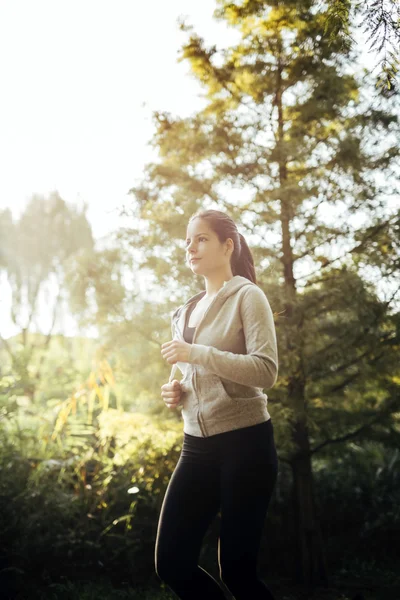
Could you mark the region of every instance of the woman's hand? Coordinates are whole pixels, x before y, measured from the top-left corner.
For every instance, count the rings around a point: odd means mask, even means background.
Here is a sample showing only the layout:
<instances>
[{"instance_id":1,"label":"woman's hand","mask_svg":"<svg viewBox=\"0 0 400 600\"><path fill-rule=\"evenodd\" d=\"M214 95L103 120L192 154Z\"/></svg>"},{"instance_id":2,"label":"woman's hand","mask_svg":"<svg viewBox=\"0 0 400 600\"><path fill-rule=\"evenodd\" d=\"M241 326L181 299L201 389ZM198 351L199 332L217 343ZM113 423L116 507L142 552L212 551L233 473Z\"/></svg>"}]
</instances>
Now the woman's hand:
<instances>
[{"instance_id":1,"label":"woman's hand","mask_svg":"<svg viewBox=\"0 0 400 600\"><path fill-rule=\"evenodd\" d=\"M182 388L180 383L178 380L174 380L170 383L167 383L161 386L161 395L164 401L166 406L170 409L176 409L181 400Z\"/></svg>"},{"instance_id":2,"label":"woman's hand","mask_svg":"<svg viewBox=\"0 0 400 600\"><path fill-rule=\"evenodd\" d=\"M162 344L161 349L161 353L164 359L171 364L175 364L177 362L189 362L189 355L191 347L191 344L178 340L174 340Z\"/></svg>"}]
</instances>

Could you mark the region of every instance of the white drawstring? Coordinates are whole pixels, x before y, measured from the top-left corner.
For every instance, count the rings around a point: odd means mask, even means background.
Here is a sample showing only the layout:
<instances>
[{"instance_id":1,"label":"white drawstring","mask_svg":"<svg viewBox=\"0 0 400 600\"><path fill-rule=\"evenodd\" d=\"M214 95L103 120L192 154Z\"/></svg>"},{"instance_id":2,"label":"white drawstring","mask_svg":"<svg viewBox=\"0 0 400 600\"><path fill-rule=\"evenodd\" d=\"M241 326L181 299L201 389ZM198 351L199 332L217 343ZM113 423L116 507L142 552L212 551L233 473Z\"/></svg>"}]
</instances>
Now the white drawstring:
<instances>
[{"instance_id":1,"label":"white drawstring","mask_svg":"<svg viewBox=\"0 0 400 600\"><path fill-rule=\"evenodd\" d=\"M174 377L176 369L177 369L177 363L173 364L171 372L169 379L169 383L171 383Z\"/></svg>"}]
</instances>

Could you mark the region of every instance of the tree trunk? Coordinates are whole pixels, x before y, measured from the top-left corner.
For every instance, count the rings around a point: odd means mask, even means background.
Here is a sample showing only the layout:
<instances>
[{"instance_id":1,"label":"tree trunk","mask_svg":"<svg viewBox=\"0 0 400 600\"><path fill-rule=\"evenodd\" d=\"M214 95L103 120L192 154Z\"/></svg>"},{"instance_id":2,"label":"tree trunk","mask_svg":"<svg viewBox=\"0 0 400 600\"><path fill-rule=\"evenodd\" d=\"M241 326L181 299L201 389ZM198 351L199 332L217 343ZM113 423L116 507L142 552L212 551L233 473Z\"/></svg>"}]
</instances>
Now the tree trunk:
<instances>
[{"instance_id":1,"label":"tree trunk","mask_svg":"<svg viewBox=\"0 0 400 600\"><path fill-rule=\"evenodd\" d=\"M295 424L293 435L299 450L291 462L293 477L293 487L292 492L294 523L295 546L293 576L296 581L304 583L310 587L328 584L328 578L323 541L317 515L317 510L314 491L311 456L309 452L309 440L305 420L298 420Z\"/></svg>"},{"instance_id":2,"label":"tree trunk","mask_svg":"<svg viewBox=\"0 0 400 600\"><path fill-rule=\"evenodd\" d=\"M290 228L290 222L295 212L292 202L285 191L288 174L283 150L279 168L279 175L282 192L281 203L282 253L286 301L285 306L285 315L289 329L289 334L286 338L287 342L286 351L292 362L292 373L288 388L288 398L293 402L294 410L293 437L296 449L295 454L291 461L293 476L293 488L292 492L294 523L295 546L293 575L294 579L311 587L315 585L328 583L327 571L322 538L317 518L313 485L313 480L304 391L304 374L302 366L303 341L302 332L302 316L296 312L297 298L296 282L293 271L294 261ZM278 148L284 141L284 131L281 70L279 67L277 76L276 104L278 108Z\"/></svg>"}]
</instances>

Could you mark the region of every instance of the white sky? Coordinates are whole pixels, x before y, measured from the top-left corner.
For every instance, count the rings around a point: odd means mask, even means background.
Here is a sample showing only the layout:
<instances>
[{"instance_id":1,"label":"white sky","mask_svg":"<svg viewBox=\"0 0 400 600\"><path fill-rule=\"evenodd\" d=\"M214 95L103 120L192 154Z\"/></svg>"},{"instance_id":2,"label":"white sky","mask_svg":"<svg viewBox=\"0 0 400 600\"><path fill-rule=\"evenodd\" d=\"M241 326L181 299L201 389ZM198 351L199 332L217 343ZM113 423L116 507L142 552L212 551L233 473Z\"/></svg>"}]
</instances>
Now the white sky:
<instances>
[{"instance_id":1,"label":"white sky","mask_svg":"<svg viewBox=\"0 0 400 600\"><path fill-rule=\"evenodd\" d=\"M85 200L89 206L87 213L96 239L118 228L122 221L118 216L118 207L132 200L128 193L152 155L148 146L153 130L151 115L153 110L166 110L182 116L190 114L202 105L200 85L189 75L189 64L177 62L179 50L187 36L178 30L178 17L186 16L197 32L207 40L227 45L237 39L238 33L211 18L216 7L216 0L46 0L0 0L0 73L1 83L0 106L0 209L11 208L14 218L18 217L33 194L46 194L56 189L65 201L80 205ZM12 301L11 290L4 275L0 280L0 334L6 338L19 332L8 317ZM45 305L39 312L36 329L47 333L51 317ZM66 313L59 323L60 330L70 335L78 333L73 319Z\"/></svg>"},{"instance_id":2,"label":"white sky","mask_svg":"<svg viewBox=\"0 0 400 600\"><path fill-rule=\"evenodd\" d=\"M117 227L117 215L109 212L131 197L126 195L152 154L146 145L152 134L151 112L156 109L167 110L182 115L190 113L200 106L199 85L188 74L189 68L186 63L177 63L178 52L186 36L178 30L177 19L182 15L188 16L196 31L205 37L227 43L238 34L212 19L216 0L154 0L147 2L135 0L0 0L0 73L2 90L0 100L0 208L11 207L15 216L19 214L33 193L48 193L56 188L67 202L80 203L83 199L89 203L89 217L96 238Z\"/></svg>"}]
</instances>

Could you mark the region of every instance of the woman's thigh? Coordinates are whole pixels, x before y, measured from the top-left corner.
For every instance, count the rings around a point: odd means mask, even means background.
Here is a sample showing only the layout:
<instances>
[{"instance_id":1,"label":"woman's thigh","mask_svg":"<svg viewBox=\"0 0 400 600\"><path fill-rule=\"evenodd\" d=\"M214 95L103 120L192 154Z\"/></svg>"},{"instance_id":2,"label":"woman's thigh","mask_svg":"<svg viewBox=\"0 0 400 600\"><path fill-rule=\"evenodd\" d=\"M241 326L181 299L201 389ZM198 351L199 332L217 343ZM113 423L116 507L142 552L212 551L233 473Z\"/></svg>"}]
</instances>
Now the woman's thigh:
<instances>
[{"instance_id":1,"label":"woman's thigh","mask_svg":"<svg viewBox=\"0 0 400 600\"><path fill-rule=\"evenodd\" d=\"M278 469L278 463L273 434L272 422L267 422L259 425L231 432L231 439L224 445L221 466L221 515L219 549L219 560L222 578L224 569L230 571L237 565L241 570L247 565L249 569L255 569L265 518L276 480Z\"/></svg>"},{"instance_id":2,"label":"woman's thigh","mask_svg":"<svg viewBox=\"0 0 400 600\"><path fill-rule=\"evenodd\" d=\"M208 527L220 509L220 475L218 465L212 462L206 463L194 460L186 460L181 456L169 482L160 513L155 552L156 569L161 579L166 570L171 577L171 571L182 572L182 568L188 570L196 568L203 538Z\"/></svg>"}]
</instances>

